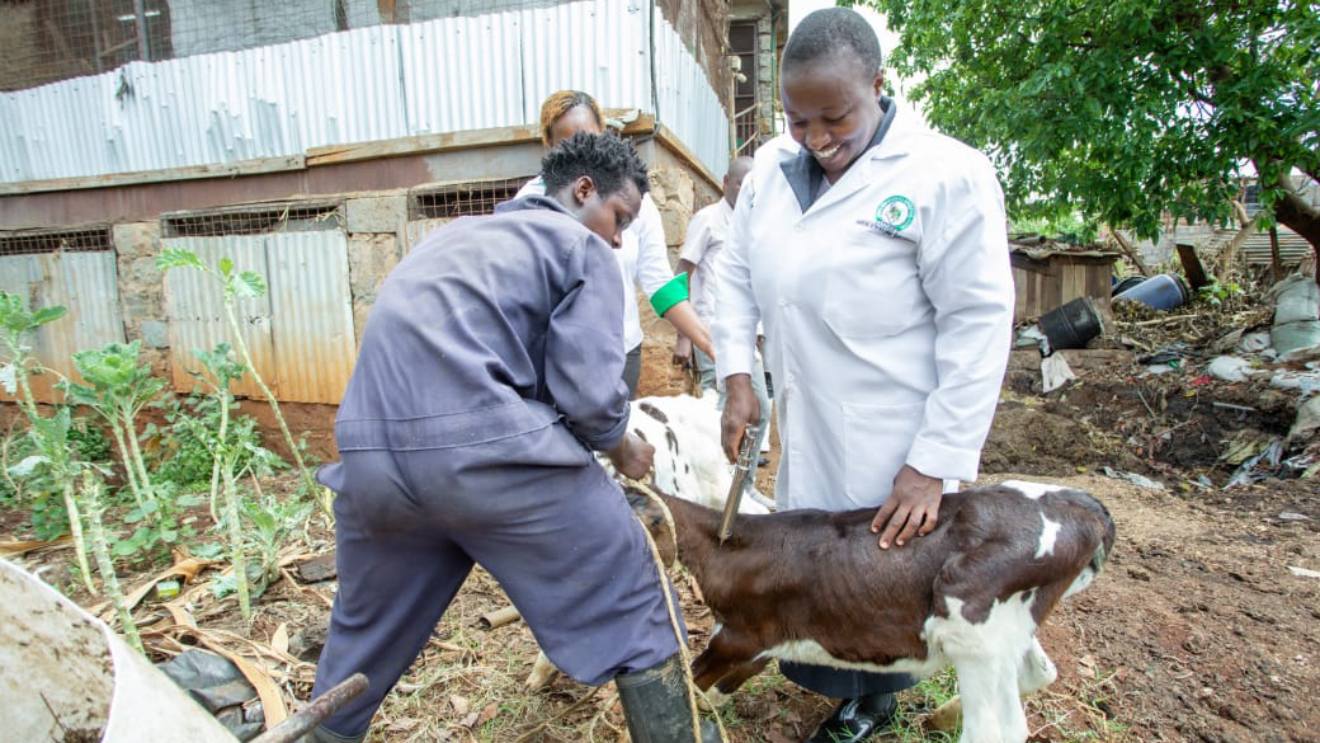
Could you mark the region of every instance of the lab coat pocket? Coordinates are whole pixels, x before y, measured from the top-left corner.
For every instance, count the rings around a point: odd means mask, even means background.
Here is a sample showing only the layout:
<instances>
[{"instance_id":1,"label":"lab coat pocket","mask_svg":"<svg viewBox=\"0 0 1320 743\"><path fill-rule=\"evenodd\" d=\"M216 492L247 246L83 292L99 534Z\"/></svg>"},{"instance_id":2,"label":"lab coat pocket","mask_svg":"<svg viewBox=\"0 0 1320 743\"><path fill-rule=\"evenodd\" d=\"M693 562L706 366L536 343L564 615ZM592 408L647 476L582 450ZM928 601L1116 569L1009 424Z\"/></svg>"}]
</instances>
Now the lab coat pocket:
<instances>
[{"instance_id":1,"label":"lab coat pocket","mask_svg":"<svg viewBox=\"0 0 1320 743\"><path fill-rule=\"evenodd\" d=\"M924 402L886 405L843 403L844 432L845 493L856 507L877 507L887 500L892 491L894 479L904 463L924 415Z\"/></svg>"}]
</instances>

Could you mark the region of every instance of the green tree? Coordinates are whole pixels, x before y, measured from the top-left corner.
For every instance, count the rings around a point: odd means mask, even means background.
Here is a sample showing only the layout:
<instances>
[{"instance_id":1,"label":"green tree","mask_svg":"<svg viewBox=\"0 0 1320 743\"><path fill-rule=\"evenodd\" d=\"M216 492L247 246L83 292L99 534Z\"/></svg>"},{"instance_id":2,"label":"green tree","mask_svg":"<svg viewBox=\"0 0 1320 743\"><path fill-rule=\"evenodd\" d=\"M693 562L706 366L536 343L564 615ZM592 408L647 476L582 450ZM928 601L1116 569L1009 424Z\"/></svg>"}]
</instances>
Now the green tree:
<instances>
[{"instance_id":1,"label":"green tree","mask_svg":"<svg viewBox=\"0 0 1320 743\"><path fill-rule=\"evenodd\" d=\"M1061 214L1075 208L1115 226L1130 226L1145 238L1157 236L1163 213L1225 222L1243 176L1258 173L1264 214L1303 235L1320 255L1320 212L1297 193L1288 175L1296 168L1314 179L1320 176L1320 16L1310 0L1025 0L1016 3L946 0L845 0L844 4L869 4L883 13L902 39L891 61L904 77L926 76L914 91L932 125L988 153L998 166L1012 213L1024 215Z\"/></svg>"}]
</instances>

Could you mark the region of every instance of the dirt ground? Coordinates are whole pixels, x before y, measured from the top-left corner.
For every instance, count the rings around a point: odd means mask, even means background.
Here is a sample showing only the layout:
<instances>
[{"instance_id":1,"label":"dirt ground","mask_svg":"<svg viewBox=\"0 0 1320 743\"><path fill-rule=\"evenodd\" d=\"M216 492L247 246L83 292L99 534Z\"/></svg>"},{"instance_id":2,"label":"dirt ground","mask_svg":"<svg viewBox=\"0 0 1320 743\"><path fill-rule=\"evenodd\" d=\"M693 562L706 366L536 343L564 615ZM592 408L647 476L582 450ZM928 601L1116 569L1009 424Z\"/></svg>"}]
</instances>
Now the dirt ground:
<instances>
[{"instance_id":1,"label":"dirt ground","mask_svg":"<svg viewBox=\"0 0 1320 743\"><path fill-rule=\"evenodd\" d=\"M1130 741L1320 741L1320 631L1320 580L1289 569L1320 570L1320 480L1269 480L1225 490L1235 466L1220 460L1225 441L1244 434L1271 436L1287 433L1295 401L1257 385L1207 381L1193 369L1173 375L1150 375L1122 348L1071 357L1080 378L1061 391L1041 395L1036 359L1016 353L983 460L982 486L1013 477L1065 484L1090 491L1107 504L1118 526L1118 542L1107 569L1089 589L1065 602L1041 629L1042 643L1061 671L1058 682L1028 702L1033 742ZM508 604L496 582L478 569L465 585L421 656L386 701L374 725L371 741L611 741L628 739L612 688L594 691L561 677L544 690L529 693L521 686L537 653L534 639L521 621L491 630L480 627L480 616ZM298 565L333 550L332 533L320 524L289 550L289 574L262 598L250 628L238 621L232 600L215 601L202 589L187 606L200 626L256 642L235 647L268 646L283 624L289 634L288 657L257 653L294 708L308 697L334 584L302 576ZM777 743L801 740L828 710L829 703L795 688L771 668L750 682L719 710L733 741ZM950 673L903 694L903 713L896 729L876 741L952 741L950 734L924 729L927 714L954 691ZM676 394L687 381L669 362L669 344L662 324L647 329L655 338L645 349L641 394ZM182 632L168 612L149 598L139 610L149 647L159 660L199 641L196 633ZM677 575L694 652L701 650L711 631L712 616L694 597L689 577ZM72 555L64 549L37 552L18 559L47 576L62 576ZM1104 468L1146 476L1165 488L1154 490L1101 474ZM0 536L23 537L18 520L0 520ZM760 473L761 492L773 493L773 466ZM286 476L266 487L291 492L295 482ZM150 578L149 570L124 578L130 588ZM61 586L90 605L71 579ZM329 417L314 409L303 423Z\"/></svg>"}]
</instances>

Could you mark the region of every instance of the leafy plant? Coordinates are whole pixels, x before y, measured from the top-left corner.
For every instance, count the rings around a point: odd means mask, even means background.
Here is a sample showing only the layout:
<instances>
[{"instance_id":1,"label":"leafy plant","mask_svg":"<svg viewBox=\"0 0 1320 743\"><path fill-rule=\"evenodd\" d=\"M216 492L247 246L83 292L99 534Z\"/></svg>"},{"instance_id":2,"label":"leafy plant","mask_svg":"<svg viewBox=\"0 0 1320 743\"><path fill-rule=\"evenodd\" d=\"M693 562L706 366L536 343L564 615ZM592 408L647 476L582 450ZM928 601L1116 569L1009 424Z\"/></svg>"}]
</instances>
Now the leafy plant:
<instances>
[{"instance_id":1,"label":"leafy plant","mask_svg":"<svg viewBox=\"0 0 1320 743\"><path fill-rule=\"evenodd\" d=\"M308 494L316 493L317 485L303 458L302 452L289 430L276 398L256 369L239 325L236 307L238 300L263 296L267 290L265 282L259 274L251 271L236 271L231 258L221 258L216 267L207 266L193 251L176 248L167 248L158 256L157 266L163 273L180 267L200 271L218 281L222 287L223 309L242 363L270 405L282 434L301 476L304 488Z\"/></svg>"},{"instance_id":2,"label":"leafy plant","mask_svg":"<svg viewBox=\"0 0 1320 743\"><path fill-rule=\"evenodd\" d=\"M0 380L10 394L19 393L19 402L28 418L34 452L9 469L9 474L22 478L42 470L49 476L50 489L41 491L42 510L47 510L52 495L58 493L63 502L67 525L74 542L79 569L89 593L95 594L75 492L79 464L72 457L69 439L72 417L68 408L60 408L49 418L40 417L29 383L29 374L40 370L27 345L28 337L42 327L63 317L67 313L64 307L50 307L31 311L22 297L0 291L0 336L7 351L8 361L0 373Z\"/></svg>"},{"instance_id":3,"label":"leafy plant","mask_svg":"<svg viewBox=\"0 0 1320 743\"><path fill-rule=\"evenodd\" d=\"M252 528L249 530L250 542L258 558L249 575L255 574L254 593L259 594L279 577L279 548L308 517L313 507L310 502L292 499L282 500L271 495L263 494L259 499L246 501L243 505L245 517Z\"/></svg>"},{"instance_id":4,"label":"leafy plant","mask_svg":"<svg viewBox=\"0 0 1320 743\"><path fill-rule=\"evenodd\" d=\"M102 483L92 468L84 468L82 475L82 495L92 537L92 547L105 588L120 619L123 631L131 646L141 653L145 654L138 630L116 574L107 541L102 518L104 507L102 496Z\"/></svg>"},{"instance_id":5,"label":"leafy plant","mask_svg":"<svg viewBox=\"0 0 1320 743\"><path fill-rule=\"evenodd\" d=\"M209 388L220 418L211 444L214 456L211 483L212 512L215 513L217 490L224 493L223 515L220 520L224 525L229 544L235 589L243 618L251 619L251 596L245 554L246 545L240 518L245 509L239 482L247 473L265 474L282 462L276 456L256 443L255 421L250 418L241 419L231 426L231 409L236 406L229 387L245 372L245 366L233 360L228 344L222 343L210 351L194 350L194 355L203 363L204 371L193 375ZM194 430L195 435L206 437L210 433Z\"/></svg>"},{"instance_id":6,"label":"leafy plant","mask_svg":"<svg viewBox=\"0 0 1320 743\"><path fill-rule=\"evenodd\" d=\"M77 352L72 356L75 366L87 384L80 384L67 380L60 385L70 403L87 406L100 415L109 425L117 445L134 505L123 517L126 524L136 525L129 537L114 540L113 552L119 556L131 556L161 548L168 549L192 536L191 524L182 511L198 501L181 495L173 483L154 483L140 446L136 420L140 412L158 399L166 386L165 381L152 375L149 366L140 362L140 343L135 341L129 344L111 343L100 349Z\"/></svg>"},{"instance_id":7,"label":"leafy plant","mask_svg":"<svg viewBox=\"0 0 1320 743\"><path fill-rule=\"evenodd\" d=\"M1235 282L1221 283L1217 278L1213 282L1198 289L1198 295L1200 299L1215 307L1219 307L1227 301L1245 294L1244 289Z\"/></svg>"}]
</instances>

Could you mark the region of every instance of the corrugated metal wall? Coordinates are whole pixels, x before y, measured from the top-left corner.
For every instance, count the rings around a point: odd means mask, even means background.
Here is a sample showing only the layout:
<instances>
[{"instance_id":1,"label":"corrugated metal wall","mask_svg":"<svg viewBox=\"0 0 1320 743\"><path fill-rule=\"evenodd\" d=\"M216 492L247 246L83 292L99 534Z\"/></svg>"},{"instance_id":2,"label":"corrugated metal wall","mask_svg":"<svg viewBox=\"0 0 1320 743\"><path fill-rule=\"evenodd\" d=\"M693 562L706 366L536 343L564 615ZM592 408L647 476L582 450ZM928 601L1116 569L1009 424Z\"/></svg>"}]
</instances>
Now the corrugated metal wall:
<instances>
[{"instance_id":1,"label":"corrugated metal wall","mask_svg":"<svg viewBox=\"0 0 1320 743\"><path fill-rule=\"evenodd\" d=\"M108 343L125 341L121 312L119 308L115 253L111 251L81 252L62 251L42 254L0 256L0 289L27 297L31 308L63 306L69 311L62 319L45 327L34 336L32 352L40 363L60 374L78 379L73 367L72 354L77 351L98 348ZM31 378L33 395L41 402L57 402L60 398L52 388L59 378L51 373ZM0 389L0 399L13 400Z\"/></svg>"},{"instance_id":2,"label":"corrugated metal wall","mask_svg":"<svg viewBox=\"0 0 1320 743\"><path fill-rule=\"evenodd\" d=\"M648 53L649 5L641 0L587 0L551 6L436 19L414 24L374 26L242 51L211 53L152 63L134 62L112 72L0 95L0 183L193 166L297 154L318 146L388 139L430 133L522 124L537 121L540 102L553 90L570 87L588 90L607 106L652 110ZM723 173L727 155L726 115L702 70L670 24L657 12L656 50L660 117L716 175Z\"/></svg>"},{"instance_id":3,"label":"corrugated metal wall","mask_svg":"<svg viewBox=\"0 0 1320 743\"><path fill-rule=\"evenodd\" d=\"M254 271L266 280L269 291L264 297L239 301L239 323L256 369L280 401L338 403L350 377L356 352L349 281L346 235L339 229L216 237L164 238L163 246L193 250L207 265L215 265L223 257L232 258L238 271ZM220 341L234 342L223 309L223 300L218 282L199 271L178 269L166 275L166 297L175 390L188 392L195 383L187 371L201 368L192 350L213 348ZM260 398L261 392L249 374L233 387L236 394Z\"/></svg>"}]
</instances>

